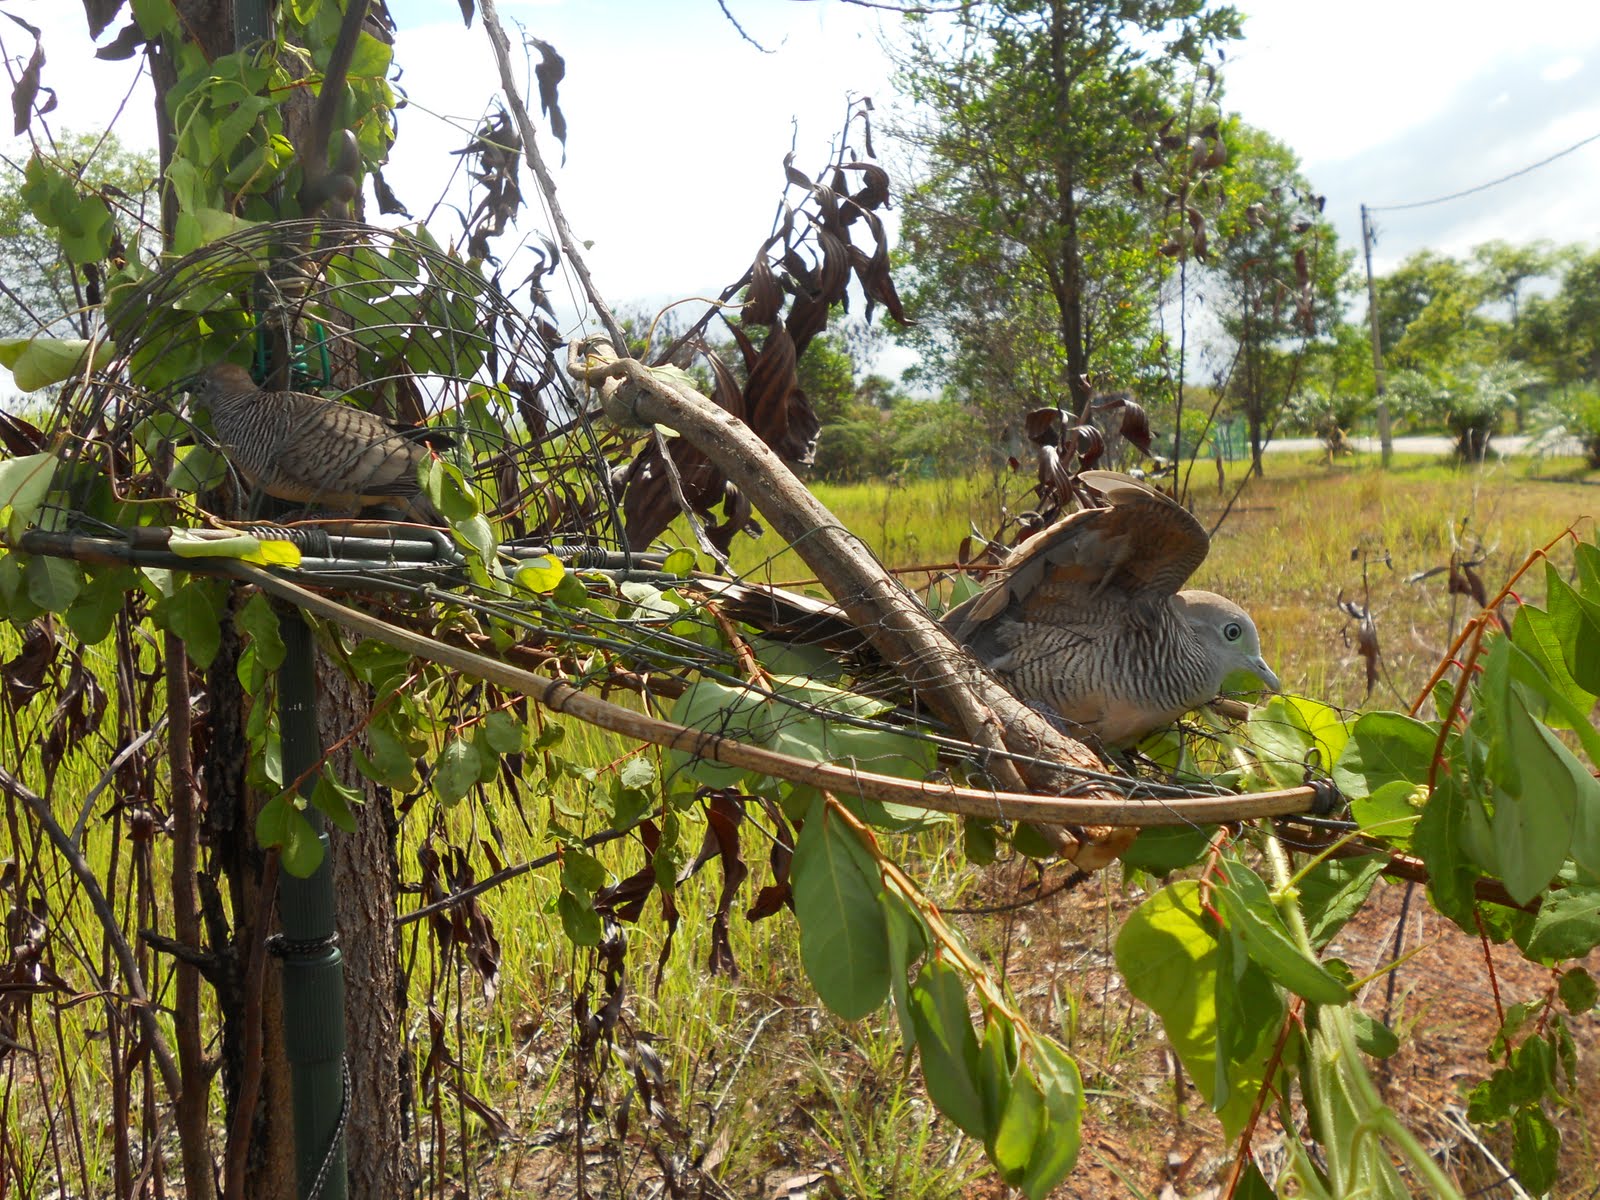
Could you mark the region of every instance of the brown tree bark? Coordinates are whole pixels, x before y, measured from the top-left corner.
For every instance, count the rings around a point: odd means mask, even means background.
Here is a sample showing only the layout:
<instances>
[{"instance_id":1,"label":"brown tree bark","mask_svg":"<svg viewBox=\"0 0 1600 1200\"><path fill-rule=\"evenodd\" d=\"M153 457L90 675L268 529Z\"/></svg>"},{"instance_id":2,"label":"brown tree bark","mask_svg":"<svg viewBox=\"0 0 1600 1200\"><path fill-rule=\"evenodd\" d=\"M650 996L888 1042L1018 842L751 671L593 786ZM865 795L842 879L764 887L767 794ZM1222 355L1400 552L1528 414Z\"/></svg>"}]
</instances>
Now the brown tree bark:
<instances>
[{"instance_id":1,"label":"brown tree bark","mask_svg":"<svg viewBox=\"0 0 1600 1200\"><path fill-rule=\"evenodd\" d=\"M399 866L395 843L397 824L389 793L360 776L348 745L330 758L331 767L341 782L362 788L366 801L356 811L357 830L352 834L330 831L338 929L344 961L346 994L346 1053L351 1079L350 1109L346 1129L349 1193L352 1200L383 1200L410 1195L421 1177L414 1140L404 1036L405 980L399 968L400 933L396 920ZM364 690L355 685L324 652L317 655L319 737L324 748L334 746L368 721L371 711Z\"/></svg>"},{"instance_id":2,"label":"brown tree bark","mask_svg":"<svg viewBox=\"0 0 1600 1200\"><path fill-rule=\"evenodd\" d=\"M246 981L248 966L276 925L274 894L254 832L255 816L265 798L245 786L245 723L252 698L244 695L236 676L238 637L225 617L224 644L209 674L211 741L204 768L207 845L214 865L226 877L232 929L216 901L207 917L214 948L227 943L218 993L223 1019L222 1070L229 1120L225 1162L233 1167L234 1195L260 1200L292 1200L295 1185L290 1076L284 1053L280 971L269 957L257 992ZM346 1138L350 1196L358 1200L389 1200L409 1194L417 1172L404 1113L408 1092L401 1065L404 988L398 965L398 934L395 918L398 870L393 841L394 821L387 794L359 777L347 752L335 756L334 768L346 782L361 787L367 802L358 808L356 834L331 833L339 932L346 970L346 1028L352 1092ZM318 655L319 731L325 748L364 725L369 711L365 693L325 657ZM175 0L184 26L211 59L235 49L232 0ZM176 80L170 47L151 51L162 167L172 159L173 136L164 97ZM314 117L310 102L286 105L284 128L297 149L304 149ZM163 227L170 235L176 209L164 194ZM248 1121L234 1121L240 1103L249 1107Z\"/></svg>"}]
</instances>

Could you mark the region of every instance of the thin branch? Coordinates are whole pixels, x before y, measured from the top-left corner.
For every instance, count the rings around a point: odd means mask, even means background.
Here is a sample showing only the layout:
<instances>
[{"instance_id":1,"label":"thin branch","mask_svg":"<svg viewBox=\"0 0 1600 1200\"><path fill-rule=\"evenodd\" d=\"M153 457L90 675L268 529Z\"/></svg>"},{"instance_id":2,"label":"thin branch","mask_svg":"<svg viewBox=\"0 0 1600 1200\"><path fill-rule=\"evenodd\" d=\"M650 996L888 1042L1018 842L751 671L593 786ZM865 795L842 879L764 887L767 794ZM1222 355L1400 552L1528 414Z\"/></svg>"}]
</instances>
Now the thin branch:
<instances>
[{"instance_id":1,"label":"thin branch","mask_svg":"<svg viewBox=\"0 0 1600 1200\"><path fill-rule=\"evenodd\" d=\"M319 207L326 199L324 180L328 174L328 151L337 112L345 93L345 82L370 5L370 0L350 0L344 15L324 74L301 157L303 183L299 197L302 211L307 213Z\"/></svg>"},{"instance_id":2,"label":"thin branch","mask_svg":"<svg viewBox=\"0 0 1600 1200\"><path fill-rule=\"evenodd\" d=\"M165 681L171 735L167 742L170 773L172 829L171 903L175 941L197 949L200 941L200 920L196 889L198 862L197 800L192 756L191 697L189 682L189 660L183 639L169 629L164 635ZM186 1197L190 1200L209 1200L216 1195L210 1144L208 1078L202 1038L200 972L194 964L180 959L176 966L174 1028L183 1093L175 1108Z\"/></svg>"},{"instance_id":3,"label":"thin branch","mask_svg":"<svg viewBox=\"0 0 1600 1200\"><path fill-rule=\"evenodd\" d=\"M691 388L658 376L635 360L615 357L610 346L594 342L569 347L568 372L598 390L607 417L623 426L656 423L671 427L715 462L822 580L850 620L885 660L893 664L936 712L992 758L985 764L1005 790L1020 792L1083 787L1075 771L1101 771L1102 762L1081 743L1063 734L1015 697L954 642L911 592L887 573L856 536L847 531L747 426ZM1018 769L1005 755L1015 751L1057 761L1058 767Z\"/></svg>"},{"instance_id":4,"label":"thin branch","mask_svg":"<svg viewBox=\"0 0 1600 1200\"><path fill-rule=\"evenodd\" d=\"M176 1102L182 1095L181 1077L177 1064L157 1022L155 1005L151 1000L132 950L123 935L116 916L87 860L55 818L47 801L0 766L0 787L17 799L29 810L79 881L118 962L133 998L132 1007L170 1097Z\"/></svg>"},{"instance_id":5,"label":"thin branch","mask_svg":"<svg viewBox=\"0 0 1600 1200\"><path fill-rule=\"evenodd\" d=\"M246 1196L246 1177L252 1142L249 1133L253 1124L265 1068L263 1003L267 953L267 914L262 912L256 924L246 963L242 988L244 999L242 1018L242 1068L233 1118L225 1139L224 1196L229 1200L243 1200ZM261 896L275 896L280 866L279 855L274 851L268 853L257 887Z\"/></svg>"},{"instance_id":6,"label":"thin branch","mask_svg":"<svg viewBox=\"0 0 1600 1200\"><path fill-rule=\"evenodd\" d=\"M763 54L775 53L763 45L748 33L730 11L725 0L717 0L718 6L724 16L737 32L741 38Z\"/></svg>"},{"instance_id":7,"label":"thin branch","mask_svg":"<svg viewBox=\"0 0 1600 1200\"><path fill-rule=\"evenodd\" d=\"M626 346L627 342L620 325L595 286L577 240L556 197L556 186L539 149L534 124L517 88L509 55L510 42L499 20L495 0L479 0L479 10L500 72L503 90L522 139L525 159L534 173L549 209L552 222L566 257L576 273L587 297L603 325L617 346Z\"/></svg>"},{"instance_id":8,"label":"thin branch","mask_svg":"<svg viewBox=\"0 0 1600 1200\"><path fill-rule=\"evenodd\" d=\"M558 851L503 868L467 887L398 917L396 923L398 928L464 903L504 883L528 873L554 864L560 860L562 852ZM582 845L591 848L628 836L633 830L612 829L601 831L582 839Z\"/></svg>"},{"instance_id":9,"label":"thin branch","mask_svg":"<svg viewBox=\"0 0 1600 1200\"><path fill-rule=\"evenodd\" d=\"M112 782L117 771L143 747L165 729L169 714L162 714L150 729L140 734L120 750L85 796L71 834L74 845L81 845L89 818L96 800L104 789Z\"/></svg>"}]
</instances>

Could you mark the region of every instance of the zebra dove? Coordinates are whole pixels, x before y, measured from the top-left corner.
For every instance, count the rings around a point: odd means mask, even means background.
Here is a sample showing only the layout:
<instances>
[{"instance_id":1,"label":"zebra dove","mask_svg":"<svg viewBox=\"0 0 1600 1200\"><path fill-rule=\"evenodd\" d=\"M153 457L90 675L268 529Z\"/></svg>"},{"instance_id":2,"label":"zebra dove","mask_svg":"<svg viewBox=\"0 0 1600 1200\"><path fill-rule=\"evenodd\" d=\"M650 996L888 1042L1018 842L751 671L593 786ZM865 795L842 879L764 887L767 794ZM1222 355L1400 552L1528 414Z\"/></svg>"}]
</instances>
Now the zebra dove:
<instances>
[{"instance_id":1,"label":"zebra dove","mask_svg":"<svg viewBox=\"0 0 1600 1200\"><path fill-rule=\"evenodd\" d=\"M1027 702L1049 710L1107 745L1128 744L1217 696L1225 678L1237 670L1249 671L1276 692L1280 682L1261 657L1259 634L1249 615L1232 601L1208 591L1178 590L1208 554L1209 537L1195 518L1173 500L1124 474L1089 470L1078 477L1104 495L1106 506L1073 513L1027 539L1002 566L1000 578L943 617L946 628Z\"/></svg>"},{"instance_id":2,"label":"zebra dove","mask_svg":"<svg viewBox=\"0 0 1600 1200\"><path fill-rule=\"evenodd\" d=\"M1172 500L1126 475L1092 470L1078 476L1104 495L1105 505L1074 513L1029 538L1004 562L987 588L944 615L945 628L1028 704L1057 715L1080 734L1097 737L1104 746L1126 745L1217 697L1225 679L1236 670L1250 672L1275 691L1280 682L1261 657L1258 630L1247 613L1234 602L1210 592L1179 589L1206 556L1210 539L1195 518ZM865 638L835 604L796 593L735 582L700 580L726 613L781 641L818 646L836 657L874 663Z\"/></svg>"},{"instance_id":3,"label":"zebra dove","mask_svg":"<svg viewBox=\"0 0 1600 1200\"><path fill-rule=\"evenodd\" d=\"M404 428L366 410L304 393L261 390L244 367L222 362L205 370L197 403L208 411L221 448L239 475L252 486L279 499L350 511L371 506L391 506L410 520L439 526L446 523L421 492L417 469L430 452L428 441L449 445L448 439L432 430Z\"/></svg>"}]
</instances>

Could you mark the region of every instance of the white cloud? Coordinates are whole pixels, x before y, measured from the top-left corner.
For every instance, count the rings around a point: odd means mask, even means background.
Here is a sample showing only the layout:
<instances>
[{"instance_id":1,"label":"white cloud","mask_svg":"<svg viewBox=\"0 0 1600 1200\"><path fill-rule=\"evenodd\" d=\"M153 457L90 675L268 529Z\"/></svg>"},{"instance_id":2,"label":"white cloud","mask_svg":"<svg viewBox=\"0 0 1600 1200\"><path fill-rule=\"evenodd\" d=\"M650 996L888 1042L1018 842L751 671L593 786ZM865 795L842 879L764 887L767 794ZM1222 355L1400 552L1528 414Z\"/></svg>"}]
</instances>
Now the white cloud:
<instances>
[{"instance_id":1,"label":"white cloud","mask_svg":"<svg viewBox=\"0 0 1600 1200\"><path fill-rule=\"evenodd\" d=\"M1584 67L1584 60L1576 56L1566 55L1553 62L1541 72L1541 78L1550 82L1558 82L1574 75Z\"/></svg>"}]
</instances>

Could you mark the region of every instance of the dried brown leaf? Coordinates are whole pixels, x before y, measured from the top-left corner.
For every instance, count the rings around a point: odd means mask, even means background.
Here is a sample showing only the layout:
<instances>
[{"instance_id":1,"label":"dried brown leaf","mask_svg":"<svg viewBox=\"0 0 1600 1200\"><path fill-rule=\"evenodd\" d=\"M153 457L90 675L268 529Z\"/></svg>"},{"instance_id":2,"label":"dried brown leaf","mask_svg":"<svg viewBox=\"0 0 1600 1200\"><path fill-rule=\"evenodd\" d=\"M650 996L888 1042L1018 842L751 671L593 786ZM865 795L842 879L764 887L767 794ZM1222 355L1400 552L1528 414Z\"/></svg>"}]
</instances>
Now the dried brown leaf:
<instances>
[{"instance_id":1,"label":"dried brown leaf","mask_svg":"<svg viewBox=\"0 0 1600 1200\"><path fill-rule=\"evenodd\" d=\"M563 162L564 158L567 128L565 118L559 106L558 95L558 86L565 73L565 61L551 44L535 37L527 37L527 43L540 50L541 60L535 69L542 112L549 117L552 133L563 146Z\"/></svg>"},{"instance_id":2,"label":"dried brown leaf","mask_svg":"<svg viewBox=\"0 0 1600 1200\"><path fill-rule=\"evenodd\" d=\"M731 942L729 921L733 900L750 871L740 853L739 827L744 815L738 801L728 793L719 791L713 794L706 813L708 837L713 839L723 872L723 884L713 916L709 965L712 975L724 973L735 979L739 973Z\"/></svg>"},{"instance_id":3,"label":"dried brown leaf","mask_svg":"<svg viewBox=\"0 0 1600 1200\"><path fill-rule=\"evenodd\" d=\"M777 320L783 301L783 291L764 252L759 255L751 267L750 280L740 316L741 320L748 324L770 325Z\"/></svg>"},{"instance_id":4,"label":"dried brown leaf","mask_svg":"<svg viewBox=\"0 0 1600 1200\"><path fill-rule=\"evenodd\" d=\"M887 171L877 164L864 162L850 162L842 165L842 169L862 172L862 187L850 195L850 200L864 209L873 210L883 207L889 200L889 176Z\"/></svg>"},{"instance_id":5,"label":"dried brown leaf","mask_svg":"<svg viewBox=\"0 0 1600 1200\"><path fill-rule=\"evenodd\" d=\"M0 667L0 681L12 706L20 708L43 689L45 674L56 659L61 644L50 618L42 618L31 623L23 637L22 645L15 656Z\"/></svg>"},{"instance_id":6,"label":"dried brown leaf","mask_svg":"<svg viewBox=\"0 0 1600 1200\"><path fill-rule=\"evenodd\" d=\"M1120 431L1122 436L1137 447L1145 455L1151 454L1152 434L1147 413L1141 404L1131 400L1124 400L1122 422Z\"/></svg>"},{"instance_id":7,"label":"dried brown leaf","mask_svg":"<svg viewBox=\"0 0 1600 1200\"><path fill-rule=\"evenodd\" d=\"M123 6L123 0L82 0L87 20L90 38L97 38L109 25Z\"/></svg>"},{"instance_id":8,"label":"dried brown leaf","mask_svg":"<svg viewBox=\"0 0 1600 1200\"><path fill-rule=\"evenodd\" d=\"M1103 435L1099 429L1092 425L1083 424L1074 426L1069 432L1073 440L1073 446L1080 461L1080 469L1084 470L1093 468L1104 454L1105 444Z\"/></svg>"},{"instance_id":9,"label":"dried brown leaf","mask_svg":"<svg viewBox=\"0 0 1600 1200\"><path fill-rule=\"evenodd\" d=\"M38 427L22 418L0 411L0 443L12 456L21 457L42 451L46 442L45 435Z\"/></svg>"},{"instance_id":10,"label":"dried brown leaf","mask_svg":"<svg viewBox=\"0 0 1600 1200\"><path fill-rule=\"evenodd\" d=\"M786 178L789 183L812 192L816 186L811 179L792 165L796 154L792 151L785 155L783 163Z\"/></svg>"},{"instance_id":11,"label":"dried brown leaf","mask_svg":"<svg viewBox=\"0 0 1600 1200\"><path fill-rule=\"evenodd\" d=\"M105 61L122 61L131 58L137 51L148 43L148 39L136 22L129 21L111 41L96 49L95 58Z\"/></svg>"},{"instance_id":12,"label":"dried brown leaf","mask_svg":"<svg viewBox=\"0 0 1600 1200\"><path fill-rule=\"evenodd\" d=\"M34 47L28 62L16 80L12 94L12 103L14 119L14 136L21 136L26 132L38 94L41 90L49 94L49 98L40 109L41 114L51 111L56 107L56 97L52 89L42 87L40 77L45 60L39 28L10 13L4 13L15 23L30 33L34 39Z\"/></svg>"},{"instance_id":13,"label":"dried brown leaf","mask_svg":"<svg viewBox=\"0 0 1600 1200\"><path fill-rule=\"evenodd\" d=\"M1051 406L1034 409L1025 415L1024 422L1025 434L1030 442L1037 446L1056 445L1060 443L1063 426L1063 417L1059 408Z\"/></svg>"}]
</instances>

